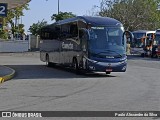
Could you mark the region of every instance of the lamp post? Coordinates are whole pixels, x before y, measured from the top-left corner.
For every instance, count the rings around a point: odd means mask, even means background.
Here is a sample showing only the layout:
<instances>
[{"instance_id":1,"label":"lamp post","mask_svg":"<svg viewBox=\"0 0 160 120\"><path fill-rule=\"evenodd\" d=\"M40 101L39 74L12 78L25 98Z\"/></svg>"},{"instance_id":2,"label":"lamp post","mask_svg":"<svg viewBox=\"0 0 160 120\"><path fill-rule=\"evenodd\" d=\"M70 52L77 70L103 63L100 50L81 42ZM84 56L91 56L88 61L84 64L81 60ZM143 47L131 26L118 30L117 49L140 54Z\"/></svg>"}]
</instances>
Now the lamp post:
<instances>
[{"instance_id":1,"label":"lamp post","mask_svg":"<svg viewBox=\"0 0 160 120\"><path fill-rule=\"evenodd\" d=\"M58 15L59 13L59 0L58 1Z\"/></svg>"},{"instance_id":2,"label":"lamp post","mask_svg":"<svg viewBox=\"0 0 160 120\"><path fill-rule=\"evenodd\" d=\"M59 8L60 4L59 6L59 0L58 1L58 15L59 13ZM47 1L49 0L45 0Z\"/></svg>"}]
</instances>

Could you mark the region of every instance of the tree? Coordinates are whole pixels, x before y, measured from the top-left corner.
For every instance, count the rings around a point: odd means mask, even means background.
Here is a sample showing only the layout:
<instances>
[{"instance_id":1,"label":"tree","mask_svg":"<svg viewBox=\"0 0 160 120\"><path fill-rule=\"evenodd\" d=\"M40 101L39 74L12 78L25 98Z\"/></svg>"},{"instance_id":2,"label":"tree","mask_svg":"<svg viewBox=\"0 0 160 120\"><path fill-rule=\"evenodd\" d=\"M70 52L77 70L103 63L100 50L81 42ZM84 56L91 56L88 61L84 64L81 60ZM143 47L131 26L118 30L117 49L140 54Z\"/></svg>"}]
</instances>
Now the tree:
<instances>
[{"instance_id":1,"label":"tree","mask_svg":"<svg viewBox=\"0 0 160 120\"><path fill-rule=\"evenodd\" d=\"M38 23L34 23L30 26L29 31L30 32L34 35L40 35L40 29L45 26L47 25L47 21L42 20L41 23L39 20Z\"/></svg>"},{"instance_id":2,"label":"tree","mask_svg":"<svg viewBox=\"0 0 160 120\"><path fill-rule=\"evenodd\" d=\"M51 20L53 20L57 21L69 18L72 18L76 16L76 15L71 12L59 12L59 14L54 14L51 16Z\"/></svg>"},{"instance_id":3,"label":"tree","mask_svg":"<svg viewBox=\"0 0 160 120\"><path fill-rule=\"evenodd\" d=\"M3 18L3 26L8 26L10 23L12 34L16 33L14 32L24 33L24 25L20 24L22 25L18 25L17 21L18 21L19 18L20 20L20 16L24 16L23 12L24 8L25 10L29 10L28 5L29 7L29 4L25 4L19 7L16 7L16 8L8 10L7 17L5 18ZM2 29L0 33L0 38L2 38L6 39L7 37L7 35L8 31Z\"/></svg>"},{"instance_id":4,"label":"tree","mask_svg":"<svg viewBox=\"0 0 160 120\"><path fill-rule=\"evenodd\" d=\"M121 21L125 28L125 29L133 31L133 30L142 29L150 30L154 30L160 27L160 12L158 11L157 10L158 2L159 4L160 0L124 0L103 0L106 1L111 1L112 3L112 5L110 7L109 4L105 4L106 2L101 3L102 5L100 6L103 6L100 13L101 16L105 16L114 18L120 21Z\"/></svg>"},{"instance_id":5,"label":"tree","mask_svg":"<svg viewBox=\"0 0 160 120\"><path fill-rule=\"evenodd\" d=\"M20 18L20 16L24 16L23 11L24 10L29 10L28 6L29 8L29 4L24 4L26 5L23 5L14 9L12 9L8 11L8 15L6 19L6 20L11 26L12 34L16 33L14 32L19 32L19 26L18 23L19 25L18 21ZM21 31L24 31L24 28L21 28ZM15 22L14 19L13 18L15 18Z\"/></svg>"}]
</instances>

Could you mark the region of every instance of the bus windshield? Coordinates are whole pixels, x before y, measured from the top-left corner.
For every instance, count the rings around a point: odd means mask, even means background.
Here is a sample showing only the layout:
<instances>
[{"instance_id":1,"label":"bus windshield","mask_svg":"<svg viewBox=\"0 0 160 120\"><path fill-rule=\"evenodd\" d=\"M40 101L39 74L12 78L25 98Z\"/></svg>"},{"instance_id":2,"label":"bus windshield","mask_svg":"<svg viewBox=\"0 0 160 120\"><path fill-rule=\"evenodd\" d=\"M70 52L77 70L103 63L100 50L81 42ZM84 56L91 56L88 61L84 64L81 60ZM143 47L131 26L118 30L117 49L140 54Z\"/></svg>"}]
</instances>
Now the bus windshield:
<instances>
[{"instance_id":1,"label":"bus windshield","mask_svg":"<svg viewBox=\"0 0 160 120\"><path fill-rule=\"evenodd\" d=\"M143 36L147 36L146 35L145 33L133 33L134 37L134 38L139 39L143 37Z\"/></svg>"},{"instance_id":2,"label":"bus windshield","mask_svg":"<svg viewBox=\"0 0 160 120\"><path fill-rule=\"evenodd\" d=\"M139 48L143 47L144 44L142 40L141 39L146 36L145 33L133 33L134 37L134 39L131 44L132 47L136 47Z\"/></svg>"},{"instance_id":3,"label":"bus windshield","mask_svg":"<svg viewBox=\"0 0 160 120\"><path fill-rule=\"evenodd\" d=\"M133 32L134 38L133 42L132 40L131 43L131 47L142 48L147 45L148 45L152 44L150 42L152 38L152 36L154 32L155 31L150 32L152 31L148 32L149 33L145 32L141 32L143 33L139 32Z\"/></svg>"},{"instance_id":4,"label":"bus windshield","mask_svg":"<svg viewBox=\"0 0 160 120\"><path fill-rule=\"evenodd\" d=\"M155 45L160 45L160 34L156 34L155 41Z\"/></svg>"},{"instance_id":5,"label":"bus windshield","mask_svg":"<svg viewBox=\"0 0 160 120\"><path fill-rule=\"evenodd\" d=\"M125 38L123 38L123 34L124 32L123 27L115 27L117 28L113 27L92 27L90 31L89 30L90 39L89 44L89 48L94 51L106 51L111 53L109 54L118 54L116 53L123 55L121 54L125 54L126 50L125 52L126 43L124 42L125 40Z\"/></svg>"}]
</instances>

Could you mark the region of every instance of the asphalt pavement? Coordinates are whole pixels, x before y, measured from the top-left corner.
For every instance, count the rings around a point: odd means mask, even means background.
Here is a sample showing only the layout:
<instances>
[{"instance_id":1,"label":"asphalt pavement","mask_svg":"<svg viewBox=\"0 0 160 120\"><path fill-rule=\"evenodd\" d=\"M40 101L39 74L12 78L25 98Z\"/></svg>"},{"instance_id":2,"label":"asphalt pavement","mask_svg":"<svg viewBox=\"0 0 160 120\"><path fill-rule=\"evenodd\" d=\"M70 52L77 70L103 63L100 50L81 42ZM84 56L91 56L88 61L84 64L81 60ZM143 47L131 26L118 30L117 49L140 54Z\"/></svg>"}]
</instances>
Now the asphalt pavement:
<instances>
[{"instance_id":1,"label":"asphalt pavement","mask_svg":"<svg viewBox=\"0 0 160 120\"><path fill-rule=\"evenodd\" d=\"M37 53L27 53L23 54L17 53L19 54L6 54L0 55L0 65L6 65L16 70L16 74L13 79L9 81L2 84L0 88L0 111L66 111L160 111L160 106L159 108L160 100L160 81L159 77L160 69L160 59L143 58L134 56L128 56L128 64L127 71L123 73L112 73L109 75L102 74L84 75L77 75L73 72L68 69L64 69L59 67L46 67L45 63L41 62ZM151 117L147 118L139 117L135 118L135 117L130 118L126 117L110 118L80 118L68 118L38 118L38 120L79 120L155 120L153 119L159 120L159 117ZM30 118L31 120L34 118Z\"/></svg>"}]
</instances>

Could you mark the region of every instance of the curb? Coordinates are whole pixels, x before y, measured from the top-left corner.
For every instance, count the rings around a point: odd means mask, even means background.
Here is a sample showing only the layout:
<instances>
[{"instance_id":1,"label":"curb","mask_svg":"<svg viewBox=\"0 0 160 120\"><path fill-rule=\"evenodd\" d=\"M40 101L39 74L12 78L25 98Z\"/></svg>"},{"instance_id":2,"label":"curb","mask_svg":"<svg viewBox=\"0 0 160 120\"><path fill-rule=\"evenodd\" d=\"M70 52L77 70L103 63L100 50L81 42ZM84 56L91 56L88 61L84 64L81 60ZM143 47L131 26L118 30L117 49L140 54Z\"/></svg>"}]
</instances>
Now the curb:
<instances>
[{"instance_id":1,"label":"curb","mask_svg":"<svg viewBox=\"0 0 160 120\"><path fill-rule=\"evenodd\" d=\"M5 67L13 72L10 73L10 74L3 76L0 77L0 84L4 82L13 78L15 74L15 70L9 67L5 66L2 67Z\"/></svg>"}]
</instances>

